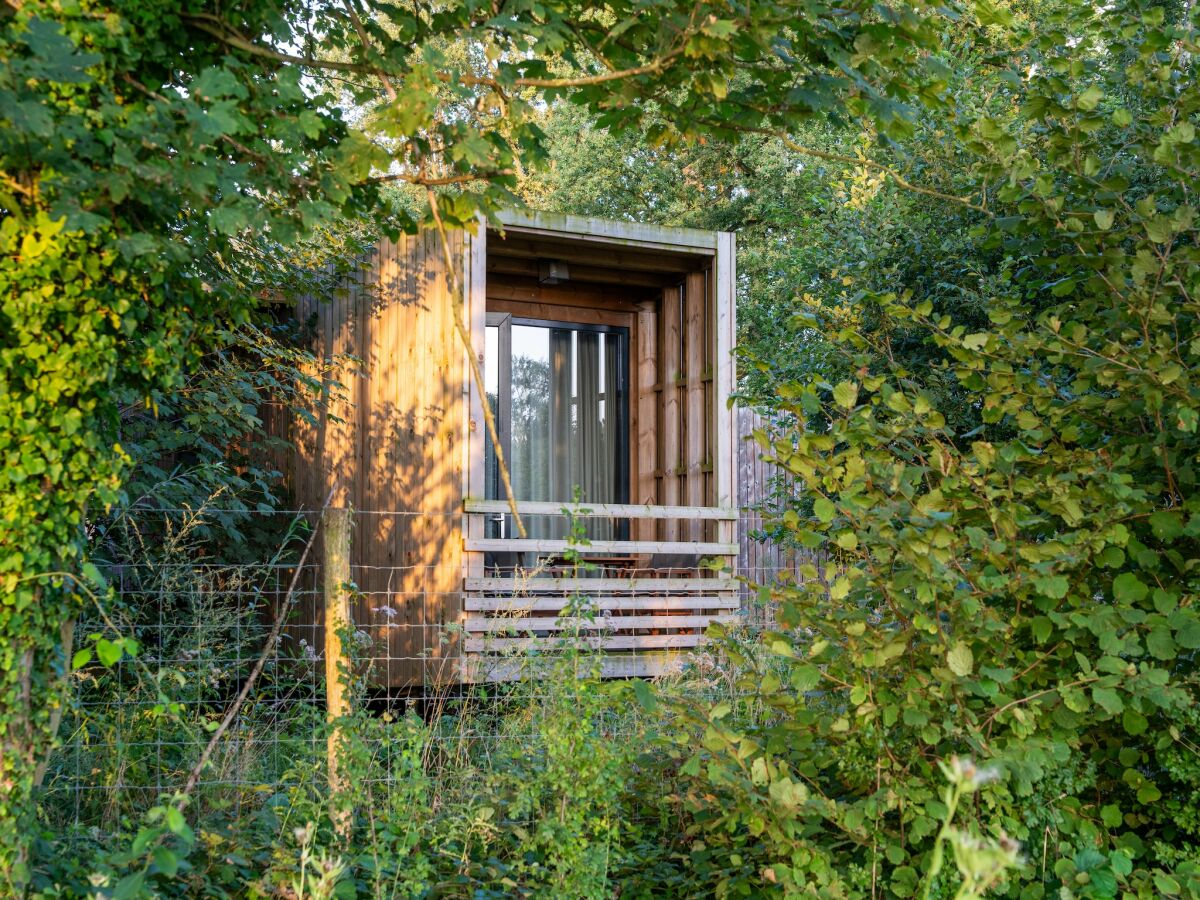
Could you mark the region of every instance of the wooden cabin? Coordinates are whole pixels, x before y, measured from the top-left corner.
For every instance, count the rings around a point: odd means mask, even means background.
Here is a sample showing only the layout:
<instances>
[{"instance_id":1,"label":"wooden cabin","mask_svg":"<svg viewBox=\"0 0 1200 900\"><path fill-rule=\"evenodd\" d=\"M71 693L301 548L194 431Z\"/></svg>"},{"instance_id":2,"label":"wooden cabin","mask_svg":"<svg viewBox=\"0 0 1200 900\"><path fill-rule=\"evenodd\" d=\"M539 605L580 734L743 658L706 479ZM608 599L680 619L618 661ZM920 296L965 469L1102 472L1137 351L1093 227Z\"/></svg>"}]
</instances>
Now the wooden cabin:
<instances>
[{"instance_id":1,"label":"wooden cabin","mask_svg":"<svg viewBox=\"0 0 1200 900\"><path fill-rule=\"evenodd\" d=\"M577 623L602 652L603 673L612 676L660 674L679 662L679 654L702 643L706 626L737 613L735 414L728 400L734 385L734 235L546 214L510 213L498 227L480 225L476 233L452 233L449 261L436 231L381 242L345 295L302 303L299 316L314 322L320 355L350 354L362 361L362 375L345 375L346 395L313 423L293 422L292 489L303 508L318 509L336 482L333 505L354 508L351 575L361 592L351 610L356 625L374 638L374 680L386 687L513 678L531 646L550 654L557 636ZM484 409L492 411L525 535L518 535ZM299 613L317 625L319 603ZM456 287L463 297L456 318Z\"/></svg>"}]
</instances>

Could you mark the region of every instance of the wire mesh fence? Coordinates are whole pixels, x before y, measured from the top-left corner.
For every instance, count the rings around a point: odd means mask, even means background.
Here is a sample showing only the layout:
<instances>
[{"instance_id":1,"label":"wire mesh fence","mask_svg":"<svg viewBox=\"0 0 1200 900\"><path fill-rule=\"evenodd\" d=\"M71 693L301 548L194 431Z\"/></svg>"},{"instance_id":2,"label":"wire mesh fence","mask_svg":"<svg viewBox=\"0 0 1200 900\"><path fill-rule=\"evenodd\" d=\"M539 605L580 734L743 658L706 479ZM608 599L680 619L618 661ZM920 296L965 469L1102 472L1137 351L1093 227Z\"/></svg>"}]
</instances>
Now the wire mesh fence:
<instances>
[{"instance_id":1,"label":"wire mesh fence","mask_svg":"<svg viewBox=\"0 0 1200 900\"><path fill-rule=\"evenodd\" d=\"M184 510L141 511L138 521L106 536L99 564L110 590L85 609L76 628L75 648L88 657L71 673L72 701L63 712L60 745L47 761L42 807L49 822L106 832L118 830L164 797L186 790L199 817L215 813L235 819L295 790L320 790L327 778L329 739L325 571L330 551L315 511L254 512L230 522ZM398 767L464 760L531 743L540 716L570 678L641 676L725 684L729 679L704 646L711 622L751 632L770 625L771 614L751 586L797 578L802 557L736 572L713 567L700 558L621 558L589 553L586 544L569 554L487 557L473 577L456 545L429 546L424 536L446 534L445 523L411 512L354 511L348 583L342 585L350 615L340 667L349 690L361 753L371 760L356 776L366 786L393 783ZM638 724L609 710L605 728L613 738L636 738ZM136 642L136 653L124 652L126 637Z\"/></svg>"}]
</instances>

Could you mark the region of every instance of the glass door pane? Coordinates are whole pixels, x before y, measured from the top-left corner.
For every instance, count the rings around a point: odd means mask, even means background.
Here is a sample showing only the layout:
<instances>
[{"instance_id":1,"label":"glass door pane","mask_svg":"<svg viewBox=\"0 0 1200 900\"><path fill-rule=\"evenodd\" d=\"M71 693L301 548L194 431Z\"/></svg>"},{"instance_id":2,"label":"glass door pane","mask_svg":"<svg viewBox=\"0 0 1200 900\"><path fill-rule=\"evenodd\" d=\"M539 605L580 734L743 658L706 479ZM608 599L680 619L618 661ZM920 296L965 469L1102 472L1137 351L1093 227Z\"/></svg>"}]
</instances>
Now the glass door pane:
<instances>
[{"instance_id":1,"label":"glass door pane","mask_svg":"<svg viewBox=\"0 0 1200 900\"><path fill-rule=\"evenodd\" d=\"M626 382L628 331L511 318L489 335L487 353L495 351L496 365L488 364L487 395L504 421L501 429L515 497L524 500L555 501L628 502L628 408ZM534 537L565 537L568 525L561 516L528 517L527 530ZM505 497L493 454L488 454L488 496ZM611 522L599 520L588 522L588 535L597 538L613 536Z\"/></svg>"}]
</instances>

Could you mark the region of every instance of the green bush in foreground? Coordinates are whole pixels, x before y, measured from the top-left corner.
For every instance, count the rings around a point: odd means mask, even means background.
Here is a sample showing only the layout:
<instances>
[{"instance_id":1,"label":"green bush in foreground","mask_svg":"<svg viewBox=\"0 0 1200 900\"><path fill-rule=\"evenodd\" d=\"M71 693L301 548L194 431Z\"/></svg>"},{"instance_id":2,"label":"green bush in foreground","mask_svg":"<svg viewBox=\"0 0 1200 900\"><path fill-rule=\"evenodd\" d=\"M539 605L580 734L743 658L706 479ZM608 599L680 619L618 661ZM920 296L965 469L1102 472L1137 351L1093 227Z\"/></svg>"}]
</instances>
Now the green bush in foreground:
<instances>
[{"instance_id":1,"label":"green bush in foreground","mask_svg":"<svg viewBox=\"0 0 1200 900\"><path fill-rule=\"evenodd\" d=\"M1199 169L1196 11L1134 2L1098 9L1080 4L1042 17L1021 54L1005 60L993 106L1006 112L960 126L959 141L975 160L980 202L992 214L975 239L1006 254L1001 291L987 302L988 328L969 331L916 295L856 296L842 308L815 306L803 312L799 327L844 350L855 376L839 383L803 382L777 386L788 417L775 433L757 436L769 455L797 478L802 499L779 523L786 534L828 559L802 585L777 587L778 630L765 636L761 658L745 652L742 688L777 714L749 724L726 704L692 715L703 750L680 749L694 834L704 840L704 865L737 856L723 883L732 893L755 894L773 885L826 895L954 893L956 879L927 876L944 806L937 763L958 753L995 769L999 780L969 810L984 835L1021 841L1025 863L999 890L1022 897L1195 896L1200 890L1200 768L1197 764L1196 655L1200 647L1200 499L1196 491L1200 411L1200 248L1193 204ZM956 433L921 382L890 353L890 331L922 329L983 423L968 433ZM879 314L869 330L861 325L867 304Z\"/></svg>"}]
</instances>

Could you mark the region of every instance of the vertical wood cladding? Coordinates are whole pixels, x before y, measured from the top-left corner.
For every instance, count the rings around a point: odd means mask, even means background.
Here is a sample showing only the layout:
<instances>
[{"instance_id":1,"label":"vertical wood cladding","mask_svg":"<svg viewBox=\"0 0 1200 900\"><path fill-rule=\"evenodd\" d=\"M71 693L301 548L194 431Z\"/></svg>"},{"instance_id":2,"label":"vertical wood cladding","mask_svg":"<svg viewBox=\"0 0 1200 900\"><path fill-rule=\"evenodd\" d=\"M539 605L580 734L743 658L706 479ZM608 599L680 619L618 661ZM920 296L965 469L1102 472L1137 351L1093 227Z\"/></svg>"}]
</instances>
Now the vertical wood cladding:
<instances>
[{"instance_id":1,"label":"vertical wood cladding","mask_svg":"<svg viewBox=\"0 0 1200 900\"><path fill-rule=\"evenodd\" d=\"M342 383L341 398L315 414L315 423L295 422L297 457L291 480L296 498L303 508L318 509L332 489L334 505L354 508L351 573L359 592L351 610L356 627L372 636L375 681L395 685L449 680L456 647L443 636L445 625L459 622L461 610L461 555L463 352L454 324L449 273L435 232L382 241L347 288L325 302L305 301L298 311L303 320L315 315L317 352L324 358L344 358L331 379ZM324 645L319 603L305 602L296 619L317 624L314 646ZM450 237L454 265L462 256L462 235Z\"/></svg>"}]
</instances>

